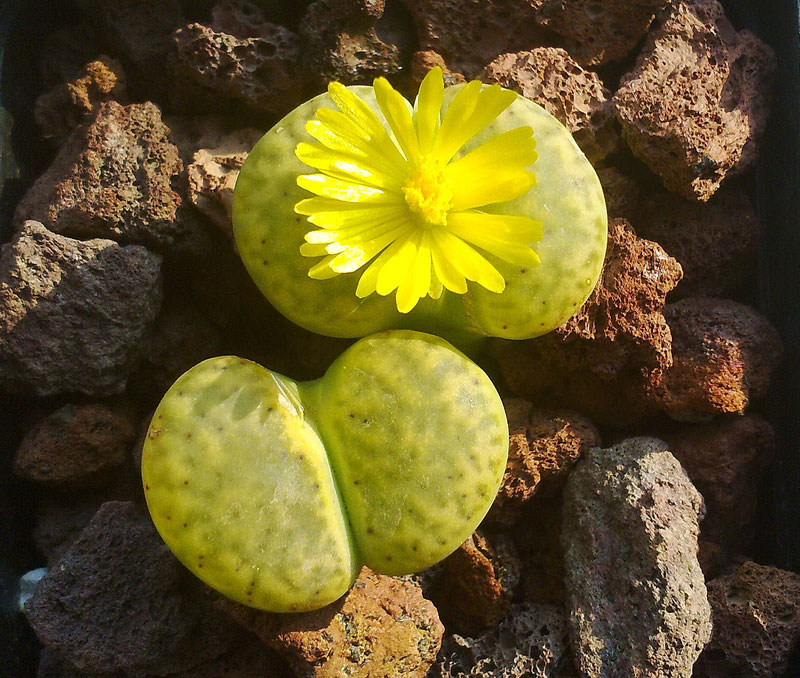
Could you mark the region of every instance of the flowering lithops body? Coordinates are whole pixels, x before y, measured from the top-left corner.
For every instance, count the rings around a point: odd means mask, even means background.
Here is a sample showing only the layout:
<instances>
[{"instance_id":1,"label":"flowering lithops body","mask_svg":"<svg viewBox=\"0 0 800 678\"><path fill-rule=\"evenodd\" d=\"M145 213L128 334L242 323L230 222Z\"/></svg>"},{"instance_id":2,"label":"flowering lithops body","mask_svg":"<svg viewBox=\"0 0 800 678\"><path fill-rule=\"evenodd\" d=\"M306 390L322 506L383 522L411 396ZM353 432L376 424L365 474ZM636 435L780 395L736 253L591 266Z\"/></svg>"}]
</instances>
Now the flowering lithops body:
<instances>
[{"instance_id":1,"label":"flowering lithops body","mask_svg":"<svg viewBox=\"0 0 800 678\"><path fill-rule=\"evenodd\" d=\"M328 92L293 110L256 144L241 171L234 198L234 228L238 249L253 279L271 302L292 321L319 333L336 336L361 336L385 328L408 327L452 335L462 333L517 338L535 337L561 325L584 301L597 281L605 253L606 211L599 179L565 128L539 106L499 86L486 87L477 82L444 90L439 69L433 69L423 82L414 108L379 77L373 87L348 87L332 82Z\"/></svg>"},{"instance_id":2,"label":"flowering lithops body","mask_svg":"<svg viewBox=\"0 0 800 678\"><path fill-rule=\"evenodd\" d=\"M231 356L210 359L189 370L171 387L154 414L144 446L142 472L147 503L156 526L168 546L193 573L220 592L247 605L280 612L319 608L344 594L364 564L380 574L404 574L424 569L454 551L479 523L491 505L505 469L509 436L503 406L487 375L441 338L401 329L363 338L339 357L321 380L298 384L249 361Z\"/></svg>"}]
</instances>

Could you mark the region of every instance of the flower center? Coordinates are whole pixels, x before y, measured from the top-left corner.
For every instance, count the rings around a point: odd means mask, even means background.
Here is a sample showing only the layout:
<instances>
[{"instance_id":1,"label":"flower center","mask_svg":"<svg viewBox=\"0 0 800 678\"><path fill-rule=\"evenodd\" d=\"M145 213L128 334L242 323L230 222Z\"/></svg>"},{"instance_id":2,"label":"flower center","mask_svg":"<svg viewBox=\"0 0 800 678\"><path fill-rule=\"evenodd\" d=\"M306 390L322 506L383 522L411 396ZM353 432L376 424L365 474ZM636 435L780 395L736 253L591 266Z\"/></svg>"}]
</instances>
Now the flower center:
<instances>
[{"instance_id":1,"label":"flower center","mask_svg":"<svg viewBox=\"0 0 800 678\"><path fill-rule=\"evenodd\" d=\"M421 160L419 165L406 181L402 188L407 205L412 212L420 216L426 225L432 226L437 225L442 226L446 225L447 213L451 206L453 197L453 192L445 175L443 165L431 156L425 156Z\"/></svg>"}]
</instances>

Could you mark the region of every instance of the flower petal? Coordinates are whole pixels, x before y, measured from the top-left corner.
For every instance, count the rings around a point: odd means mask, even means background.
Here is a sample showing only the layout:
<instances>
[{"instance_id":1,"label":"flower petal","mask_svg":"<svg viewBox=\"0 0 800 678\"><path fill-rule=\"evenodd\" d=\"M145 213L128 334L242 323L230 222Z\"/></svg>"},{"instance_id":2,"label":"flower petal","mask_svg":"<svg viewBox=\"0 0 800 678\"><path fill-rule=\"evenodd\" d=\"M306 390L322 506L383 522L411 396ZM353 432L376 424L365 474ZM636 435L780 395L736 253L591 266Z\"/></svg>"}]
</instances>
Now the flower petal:
<instances>
[{"instance_id":1,"label":"flower petal","mask_svg":"<svg viewBox=\"0 0 800 678\"><path fill-rule=\"evenodd\" d=\"M297 181L298 186L320 196L332 198L346 202L357 203L384 204L401 204L403 200L402 196L394 192L389 192L373 187L341 180L321 174L299 175Z\"/></svg>"},{"instance_id":2,"label":"flower petal","mask_svg":"<svg viewBox=\"0 0 800 678\"><path fill-rule=\"evenodd\" d=\"M462 294L466 293L468 288L465 277L455 268L448 258L446 250L440 245L432 231L431 255L435 275L444 287L453 293Z\"/></svg>"},{"instance_id":3,"label":"flower petal","mask_svg":"<svg viewBox=\"0 0 800 678\"><path fill-rule=\"evenodd\" d=\"M482 84L478 81L471 81L460 90L451 103L444 115L439 133L435 142L433 151L442 162L448 162L465 143L488 125L514 101L518 96L515 92L502 88L498 85L492 85L481 90Z\"/></svg>"},{"instance_id":4,"label":"flower petal","mask_svg":"<svg viewBox=\"0 0 800 678\"><path fill-rule=\"evenodd\" d=\"M383 268L395 255L407 240L407 235L395 241L380 254L367 268L361 276L356 291L356 296L363 298L375 292L378 277Z\"/></svg>"},{"instance_id":5,"label":"flower petal","mask_svg":"<svg viewBox=\"0 0 800 678\"><path fill-rule=\"evenodd\" d=\"M418 246L419 230L411 230L405 238L396 240L396 243L401 243L395 254L388 260L379 273L376 282L376 292L382 296L388 295L400 285L413 261Z\"/></svg>"},{"instance_id":6,"label":"flower petal","mask_svg":"<svg viewBox=\"0 0 800 678\"><path fill-rule=\"evenodd\" d=\"M352 181L382 188L400 190L405 179L405 173L394 168L389 172L383 169L379 163L372 162L372 157L359 157L349 153L331 151L319 143L300 142L297 146L295 152L296 157L304 163L330 176L348 181Z\"/></svg>"},{"instance_id":7,"label":"flower petal","mask_svg":"<svg viewBox=\"0 0 800 678\"><path fill-rule=\"evenodd\" d=\"M490 173L502 168L511 166L521 169L526 168L533 164L537 158L536 145L532 128L528 126L523 126L505 132L487 141L457 160L447 165L446 171L449 179L457 181L476 172Z\"/></svg>"},{"instance_id":8,"label":"flower petal","mask_svg":"<svg viewBox=\"0 0 800 678\"><path fill-rule=\"evenodd\" d=\"M460 211L515 199L526 193L537 183L534 173L522 169L505 167L499 164L491 170L477 171L472 174L462 176L457 180L451 179L446 167L445 170L453 190L453 196L450 207L451 211Z\"/></svg>"},{"instance_id":9,"label":"flower petal","mask_svg":"<svg viewBox=\"0 0 800 678\"><path fill-rule=\"evenodd\" d=\"M375 94L378 104L382 111L409 163L416 166L420 158L419 145L408 104L404 97L392 87L390 83L384 78L375 78L373 85Z\"/></svg>"},{"instance_id":10,"label":"flower petal","mask_svg":"<svg viewBox=\"0 0 800 678\"><path fill-rule=\"evenodd\" d=\"M450 263L467 279L476 282L492 292L502 292L505 287L505 282L501 274L482 256L469 245L456 236L443 229L436 229L431 232L435 240Z\"/></svg>"},{"instance_id":11,"label":"flower petal","mask_svg":"<svg viewBox=\"0 0 800 678\"><path fill-rule=\"evenodd\" d=\"M443 100L444 86L442 69L437 66L430 70L422 81L414 107L413 120L419 144L420 153L425 154L431 152L440 124L440 116Z\"/></svg>"},{"instance_id":12,"label":"flower petal","mask_svg":"<svg viewBox=\"0 0 800 678\"><path fill-rule=\"evenodd\" d=\"M356 271L396 240L407 234L410 230L408 224L400 224L388 228L368 239L364 239L360 245L350 245L333 259L329 265L334 270L339 273L347 273Z\"/></svg>"},{"instance_id":13,"label":"flower petal","mask_svg":"<svg viewBox=\"0 0 800 678\"><path fill-rule=\"evenodd\" d=\"M540 239L542 234L542 223L526 217L512 217L474 212L461 212L448 214L447 230L467 242L473 244L505 261L525 266L537 266L541 260L529 244ZM518 232L514 227L518 224L522 227ZM499 224L501 229L495 228Z\"/></svg>"}]
</instances>

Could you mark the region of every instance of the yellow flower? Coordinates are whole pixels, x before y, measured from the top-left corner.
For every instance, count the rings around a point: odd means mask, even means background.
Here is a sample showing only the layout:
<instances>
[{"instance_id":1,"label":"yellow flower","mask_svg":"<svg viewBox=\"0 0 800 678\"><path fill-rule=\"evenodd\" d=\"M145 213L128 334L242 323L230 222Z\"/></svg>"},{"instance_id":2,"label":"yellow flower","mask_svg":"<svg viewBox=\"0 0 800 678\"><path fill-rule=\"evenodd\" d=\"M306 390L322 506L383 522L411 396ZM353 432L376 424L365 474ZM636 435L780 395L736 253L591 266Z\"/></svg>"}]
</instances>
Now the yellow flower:
<instances>
[{"instance_id":1,"label":"yellow flower","mask_svg":"<svg viewBox=\"0 0 800 678\"><path fill-rule=\"evenodd\" d=\"M477 249L510 263L532 267L540 262L531 245L542 236L541 223L525 216L494 215L478 208L518 198L535 184L535 175L526 169L537 159L532 128L525 126L502 133L454 160L459 150L509 106L517 95L496 85L484 88L479 81L471 81L459 91L442 117L444 88L441 68L435 67L423 79L414 109L383 77L374 81L375 97L392 134L364 101L337 81L329 85L328 93L339 110L320 108L305 128L318 143L298 143L296 157L321 173L299 176L296 183L317 196L297 202L294 210L317 228L308 232L300 251L305 257L325 257L309 269L310 278L323 279L356 271L371 262L359 279L355 294L361 299L374 292L384 296L396 291L396 306L401 313L408 313L426 295L439 299L443 288L457 294L467 293L467 279L499 294L505 287L504 277Z\"/></svg>"}]
</instances>

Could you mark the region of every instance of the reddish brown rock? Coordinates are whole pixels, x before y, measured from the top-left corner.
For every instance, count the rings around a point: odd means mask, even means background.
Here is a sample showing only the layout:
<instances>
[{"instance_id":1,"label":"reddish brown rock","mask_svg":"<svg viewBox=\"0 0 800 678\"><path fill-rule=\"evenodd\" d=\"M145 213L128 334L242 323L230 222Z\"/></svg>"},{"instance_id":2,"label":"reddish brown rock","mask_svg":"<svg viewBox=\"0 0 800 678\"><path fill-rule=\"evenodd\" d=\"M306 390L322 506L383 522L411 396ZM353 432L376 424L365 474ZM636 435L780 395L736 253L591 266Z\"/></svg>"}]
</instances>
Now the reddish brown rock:
<instances>
[{"instance_id":1,"label":"reddish brown rock","mask_svg":"<svg viewBox=\"0 0 800 678\"><path fill-rule=\"evenodd\" d=\"M403 66L398 45L385 43L376 31L376 23L386 12L385 0L316 0L310 4L299 29L304 42L304 56L312 71L319 74L324 81L337 80L346 84L370 84L373 78L381 76L391 76L400 72Z\"/></svg>"},{"instance_id":2,"label":"reddish brown rock","mask_svg":"<svg viewBox=\"0 0 800 678\"><path fill-rule=\"evenodd\" d=\"M446 559L445 573L439 585L430 594L448 628L460 634L475 635L496 623L505 616L520 578L520 562L512 541L501 533L490 533L480 529L471 535L457 550Z\"/></svg>"},{"instance_id":3,"label":"reddish brown rock","mask_svg":"<svg viewBox=\"0 0 800 678\"><path fill-rule=\"evenodd\" d=\"M714 628L711 641L697 663L695 675L699 678L733 678L737 676L768 678L784 675L790 652L800 639L800 575L747 561L729 575L709 581L708 593L713 612Z\"/></svg>"},{"instance_id":4,"label":"reddish brown rock","mask_svg":"<svg viewBox=\"0 0 800 678\"><path fill-rule=\"evenodd\" d=\"M727 296L753 280L756 272L760 226L747 196L739 190L722 188L708 203L686 202L664 192L650 193L643 198L635 218L637 229L643 236L656 241L682 265L684 277L671 295L672 300L692 296Z\"/></svg>"},{"instance_id":5,"label":"reddish brown rock","mask_svg":"<svg viewBox=\"0 0 800 678\"><path fill-rule=\"evenodd\" d=\"M619 141L613 112L610 105L611 94L603 85L597 74L582 69L564 49L543 47L527 51L500 55L485 68L480 78L485 83L495 83L515 91L538 104L559 120L572 133L575 140L592 163L599 161L615 149Z\"/></svg>"},{"instance_id":6,"label":"reddish brown rock","mask_svg":"<svg viewBox=\"0 0 800 678\"><path fill-rule=\"evenodd\" d=\"M505 402L509 425L509 455L503 480L488 517L492 521L508 526L516 520L523 505L535 495L553 495L560 489L570 468L586 449L600 444L600 436L593 424L586 418L576 413L534 409L528 401L512 399Z\"/></svg>"},{"instance_id":7,"label":"reddish brown rock","mask_svg":"<svg viewBox=\"0 0 800 678\"><path fill-rule=\"evenodd\" d=\"M552 36L536 24L536 7L545 0L405 0L416 25L420 49L437 51L453 69L471 78L477 78L485 66L500 54L518 51L552 43Z\"/></svg>"},{"instance_id":8,"label":"reddish brown rock","mask_svg":"<svg viewBox=\"0 0 800 678\"><path fill-rule=\"evenodd\" d=\"M3 246L0 256L0 383L6 391L23 392L42 396L60 393L81 393L92 396L106 396L122 392L141 350L141 343L156 316L162 300L161 258L140 246L132 245L123 247L109 240L79 241L51 233L38 222L28 221L12 242Z\"/></svg>"},{"instance_id":9,"label":"reddish brown rock","mask_svg":"<svg viewBox=\"0 0 800 678\"><path fill-rule=\"evenodd\" d=\"M299 36L284 27L267 22L255 9L248 13L243 12L240 5L227 2L215 8L214 19L210 25L192 23L175 32L174 37L177 47L177 73L222 99L228 98L242 103L256 111L283 115L310 96L310 76L300 63L302 55Z\"/></svg>"},{"instance_id":10,"label":"reddish brown rock","mask_svg":"<svg viewBox=\"0 0 800 678\"><path fill-rule=\"evenodd\" d=\"M707 298L690 298L665 306L664 314L672 333L673 366L664 373L662 383L654 389L653 402L674 418L686 421L701 420L720 413L742 413L753 399L764 397L773 371L781 360L782 346L777 332L764 317L752 308L730 300Z\"/></svg>"},{"instance_id":11,"label":"reddish brown rock","mask_svg":"<svg viewBox=\"0 0 800 678\"><path fill-rule=\"evenodd\" d=\"M250 128L246 128L232 133L219 140L219 144L211 148L202 148L196 151L187 169L189 200L216 224L228 238L233 239L231 212L234 188L241 168L250 150L261 137L263 132Z\"/></svg>"},{"instance_id":12,"label":"reddish brown rock","mask_svg":"<svg viewBox=\"0 0 800 678\"><path fill-rule=\"evenodd\" d=\"M537 498L527 506L521 518L512 529L512 536L516 545L522 565L521 576L521 596L523 600L536 604L564 605L565 599L564 580L565 576L563 551L561 543L561 495L551 498Z\"/></svg>"},{"instance_id":13,"label":"reddish brown rock","mask_svg":"<svg viewBox=\"0 0 800 678\"><path fill-rule=\"evenodd\" d=\"M299 674L316 678L338 678L343 675L359 678L380 678L397 675L422 678L435 660L444 630L433 604L424 599L418 586L411 581L376 574L364 568L350 591L335 603L316 611L286 615L267 613L221 599L217 603L238 621L287 658Z\"/></svg>"},{"instance_id":14,"label":"reddish brown rock","mask_svg":"<svg viewBox=\"0 0 800 678\"><path fill-rule=\"evenodd\" d=\"M92 674L122 672L130 676L165 675L182 671L221 655L228 649L232 634L229 622L198 594L197 585L163 543L151 523L133 503L108 501L97 513L56 567L52 568L38 584L33 596L25 605L26 616L43 644L57 651L78 669Z\"/></svg>"},{"instance_id":15,"label":"reddish brown rock","mask_svg":"<svg viewBox=\"0 0 800 678\"><path fill-rule=\"evenodd\" d=\"M601 164L595 167L596 172L603 188L607 211L609 219L623 218L635 224L642 236L652 240L659 240L651 237L639 229L640 201L643 192L641 184L635 179L629 175L612 166Z\"/></svg>"},{"instance_id":16,"label":"reddish brown rock","mask_svg":"<svg viewBox=\"0 0 800 678\"><path fill-rule=\"evenodd\" d=\"M601 3L594 0L534 0L533 4L538 4L537 21L543 26L557 33L564 41L564 45L572 57L583 66L596 66L622 60L633 50L645 35L657 13L668 4L670 0L605 0Z\"/></svg>"},{"instance_id":17,"label":"reddish brown rock","mask_svg":"<svg viewBox=\"0 0 800 678\"><path fill-rule=\"evenodd\" d=\"M494 347L506 380L513 393L530 400L537 406L575 409L598 422L616 424L629 423L653 409L645 394L651 382L657 382L662 371L671 364L670 332L662 313L666 296L680 280L681 268L658 244L637 237L625 220L617 219L609 223L609 240L604 267L599 283L583 307L567 322L549 335L521 342L497 342Z\"/></svg>"},{"instance_id":18,"label":"reddish brown rock","mask_svg":"<svg viewBox=\"0 0 800 678\"><path fill-rule=\"evenodd\" d=\"M78 237L103 237L124 242L140 243L155 249L172 253L198 254L210 246L206 225L191 214L174 186L183 167L176 148L168 139L168 130L162 122L159 108L150 103L123 106L110 100L101 104L87 126L80 127L64 144L50 167L35 183L16 208L15 220L18 225L28 218L40 221L52 231Z\"/></svg>"},{"instance_id":19,"label":"reddish brown rock","mask_svg":"<svg viewBox=\"0 0 800 678\"><path fill-rule=\"evenodd\" d=\"M774 432L768 421L757 415L746 415L742 417L720 419L709 424L688 426L663 436L671 451L684 467L693 483L705 498L706 515L701 525L701 535L704 539L719 544L730 556L749 552L755 535L758 513L759 485L765 469L774 454L775 442Z\"/></svg>"},{"instance_id":20,"label":"reddish brown rock","mask_svg":"<svg viewBox=\"0 0 800 678\"><path fill-rule=\"evenodd\" d=\"M119 62L101 54L97 59L86 64L77 76L59 84L42 95L37 99L34 110L34 117L44 136L60 143L76 128L91 117L101 102L112 100L125 104L127 97L124 74Z\"/></svg>"},{"instance_id":21,"label":"reddish brown rock","mask_svg":"<svg viewBox=\"0 0 800 678\"><path fill-rule=\"evenodd\" d=\"M45 418L26 435L16 453L14 460L14 472L22 478L54 487L82 487L104 483L117 468L123 464L136 435L136 421L131 410L123 406L112 406L97 402L63 406Z\"/></svg>"},{"instance_id":22,"label":"reddish brown rock","mask_svg":"<svg viewBox=\"0 0 800 678\"><path fill-rule=\"evenodd\" d=\"M755 158L758 140L765 127L770 89L776 63L773 51L748 31L736 32L725 16L721 5L715 0L677 1L661 26L651 33L633 71L624 77L612 101L631 150L661 178L668 189L689 199L708 200L727 176L744 171Z\"/></svg>"},{"instance_id":23,"label":"reddish brown rock","mask_svg":"<svg viewBox=\"0 0 800 678\"><path fill-rule=\"evenodd\" d=\"M442 70L445 87L465 83L466 79L463 74L450 70L441 55L432 50L421 50L415 52L411 55L409 67L403 76L397 79L396 86L410 101L414 101L422 81L431 69L438 66Z\"/></svg>"}]
</instances>

